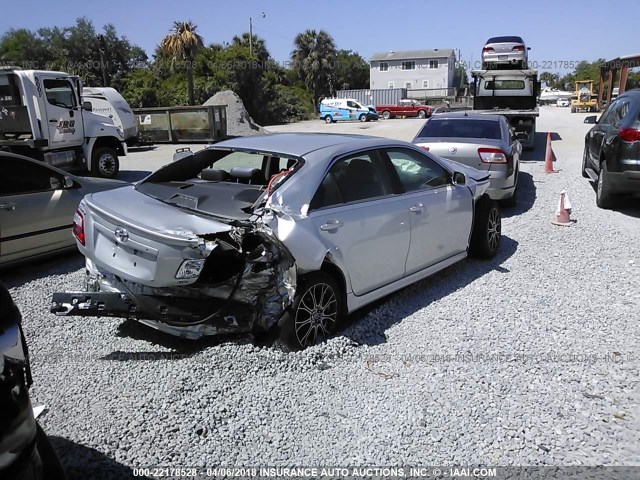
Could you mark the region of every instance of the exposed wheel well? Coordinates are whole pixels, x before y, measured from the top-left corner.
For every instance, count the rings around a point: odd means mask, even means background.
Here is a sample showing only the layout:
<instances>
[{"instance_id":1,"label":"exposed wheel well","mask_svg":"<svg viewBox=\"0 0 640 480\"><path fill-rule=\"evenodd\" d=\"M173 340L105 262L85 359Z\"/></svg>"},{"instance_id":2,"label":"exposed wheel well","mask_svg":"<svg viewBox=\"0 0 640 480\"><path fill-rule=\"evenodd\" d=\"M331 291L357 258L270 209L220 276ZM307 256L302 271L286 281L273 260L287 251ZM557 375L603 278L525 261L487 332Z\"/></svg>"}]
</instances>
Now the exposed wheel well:
<instances>
[{"instance_id":1,"label":"exposed wheel well","mask_svg":"<svg viewBox=\"0 0 640 480\"><path fill-rule=\"evenodd\" d=\"M345 314L347 313L346 302L347 289L346 280L341 269L332 262L326 257L319 271L321 271L330 275L335 279L341 291L343 303L342 307Z\"/></svg>"},{"instance_id":2,"label":"exposed wheel well","mask_svg":"<svg viewBox=\"0 0 640 480\"><path fill-rule=\"evenodd\" d=\"M121 142L114 137L100 137L96 139L93 147L93 151L99 148L104 147L108 147L112 148L116 151L118 155L125 155L125 152Z\"/></svg>"}]
</instances>

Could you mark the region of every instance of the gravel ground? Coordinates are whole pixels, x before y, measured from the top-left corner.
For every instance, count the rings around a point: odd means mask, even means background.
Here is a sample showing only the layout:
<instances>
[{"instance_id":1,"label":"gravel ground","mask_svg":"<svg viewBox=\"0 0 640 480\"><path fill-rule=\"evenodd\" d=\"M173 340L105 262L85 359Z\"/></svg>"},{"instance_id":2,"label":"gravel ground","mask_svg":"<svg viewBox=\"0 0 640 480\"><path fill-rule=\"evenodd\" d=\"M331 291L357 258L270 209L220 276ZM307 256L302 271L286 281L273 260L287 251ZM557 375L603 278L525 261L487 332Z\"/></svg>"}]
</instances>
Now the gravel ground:
<instances>
[{"instance_id":1,"label":"gravel ground","mask_svg":"<svg viewBox=\"0 0 640 480\"><path fill-rule=\"evenodd\" d=\"M40 420L73 478L125 478L135 466L260 465L640 465L639 357L640 201L631 201L625 210L607 211L596 208L594 189L579 173L583 138L589 126L581 123L584 115L553 107L542 107L539 132L553 131L558 174L543 174L545 133L541 133L536 150L527 153L520 174L521 201L516 209L504 211L502 249L491 262L467 260L353 315L340 334L323 344L294 355L252 346L246 337L184 343L128 321L55 317L48 313L48 299L52 291L80 288L83 261L77 254L2 274L23 314L34 374L33 402L49 407ZM412 119L371 123L372 133L410 139L421 123ZM568 229L550 224L562 189L569 192L576 224ZM127 175L161 165L158 154L170 149L163 147L155 151L132 154L123 169ZM326 125L316 120L278 129L351 131L363 125ZM87 468L101 466L89 476Z\"/></svg>"}]
</instances>

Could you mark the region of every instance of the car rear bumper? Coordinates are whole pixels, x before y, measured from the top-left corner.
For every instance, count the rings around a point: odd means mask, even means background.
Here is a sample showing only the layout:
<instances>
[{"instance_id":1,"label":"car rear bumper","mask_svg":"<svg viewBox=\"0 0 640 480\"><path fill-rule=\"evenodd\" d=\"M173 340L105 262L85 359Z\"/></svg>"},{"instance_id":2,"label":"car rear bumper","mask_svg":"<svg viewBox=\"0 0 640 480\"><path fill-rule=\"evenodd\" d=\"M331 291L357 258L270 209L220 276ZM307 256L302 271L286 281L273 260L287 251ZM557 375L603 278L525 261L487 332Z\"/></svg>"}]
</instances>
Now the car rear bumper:
<instances>
[{"instance_id":1,"label":"car rear bumper","mask_svg":"<svg viewBox=\"0 0 640 480\"><path fill-rule=\"evenodd\" d=\"M608 172L608 178L614 191L618 193L640 193L640 171L625 171L623 172Z\"/></svg>"},{"instance_id":2,"label":"car rear bumper","mask_svg":"<svg viewBox=\"0 0 640 480\"><path fill-rule=\"evenodd\" d=\"M510 198L513 194L516 184L516 176L512 175L508 177L505 176L506 172L488 172L492 175L489 180L490 184L487 193L492 200L501 200Z\"/></svg>"},{"instance_id":3,"label":"car rear bumper","mask_svg":"<svg viewBox=\"0 0 640 480\"><path fill-rule=\"evenodd\" d=\"M525 61L525 57L523 53L485 53L482 58L484 63L493 64L505 64L516 63L520 62Z\"/></svg>"}]
</instances>

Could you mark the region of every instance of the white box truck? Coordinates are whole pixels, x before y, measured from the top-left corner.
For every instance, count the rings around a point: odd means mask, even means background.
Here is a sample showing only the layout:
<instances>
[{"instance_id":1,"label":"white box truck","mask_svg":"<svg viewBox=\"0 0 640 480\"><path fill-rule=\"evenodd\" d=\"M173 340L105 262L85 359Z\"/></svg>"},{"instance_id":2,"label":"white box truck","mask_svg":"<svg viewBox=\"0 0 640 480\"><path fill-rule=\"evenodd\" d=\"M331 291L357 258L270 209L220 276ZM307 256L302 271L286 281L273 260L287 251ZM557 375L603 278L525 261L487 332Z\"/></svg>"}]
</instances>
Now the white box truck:
<instances>
[{"instance_id":1,"label":"white box truck","mask_svg":"<svg viewBox=\"0 0 640 480\"><path fill-rule=\"evenodd\" d=\"M0 149L25 155L68 170L89 171L95 175L107 178L114 178L119 170L119 156L126 155L127 149L123 130L114 124L113 120L89 111L91 105L83 103L81 78L63 72L13 69L0 70Z\"/></svg>"}]
</instances>

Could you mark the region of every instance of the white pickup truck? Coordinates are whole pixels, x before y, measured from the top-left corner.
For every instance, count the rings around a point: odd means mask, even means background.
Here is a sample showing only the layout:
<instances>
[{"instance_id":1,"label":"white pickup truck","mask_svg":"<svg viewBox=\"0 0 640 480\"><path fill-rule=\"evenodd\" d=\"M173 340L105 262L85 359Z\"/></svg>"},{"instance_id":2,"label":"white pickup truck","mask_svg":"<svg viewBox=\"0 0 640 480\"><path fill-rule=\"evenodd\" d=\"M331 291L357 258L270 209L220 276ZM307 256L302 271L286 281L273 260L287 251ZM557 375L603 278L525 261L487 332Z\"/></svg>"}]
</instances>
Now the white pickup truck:
<instances>
[{"instance_id":1,"label":"white pickup truck","mask_svg":"<svg viewBox=\"0 0 640 480\"><path fill-rule=\"evenodd\" d=\"M471 72L474 80L475 90L473 109L476 113L496 114L505 116L513 130L515 136L520 142L524 148L529 149L533 148L536 128L536 121L539 114L539 109L537 105L537 99L540 87L537 70L475 70Z\"/></svg>"},{"instance_id":2,"label":"white pickup truck","mask_svg":"<svg viewBox=\"0 0 640 480\"><path fill-rule=\"evenodd\" d=\"M103 178L114 178L119 170L119 156L126 155L127 150L123 130L115 125L112 119L90 112L91 106L86 101L83 105L81 79L63 72L13 69L0 70L0 149L35 158L57 167L69 170L88 171Z\"/></svg>"}]
</instances>

